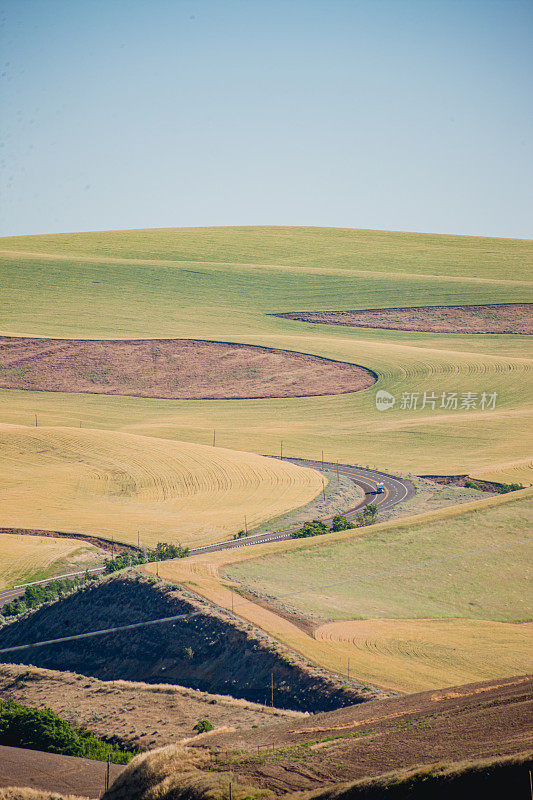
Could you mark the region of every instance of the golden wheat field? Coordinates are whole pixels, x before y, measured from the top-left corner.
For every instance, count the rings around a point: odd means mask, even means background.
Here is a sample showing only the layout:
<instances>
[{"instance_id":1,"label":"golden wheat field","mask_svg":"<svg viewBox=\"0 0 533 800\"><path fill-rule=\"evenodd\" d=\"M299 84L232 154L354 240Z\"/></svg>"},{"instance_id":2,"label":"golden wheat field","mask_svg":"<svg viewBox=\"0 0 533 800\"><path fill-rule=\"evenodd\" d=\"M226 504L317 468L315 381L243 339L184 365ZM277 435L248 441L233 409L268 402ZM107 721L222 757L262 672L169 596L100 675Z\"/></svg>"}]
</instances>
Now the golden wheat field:
<instances>
[{"instance_id":1,"label":"golden wheat field","mask_svg":"<svg viewBox=\"0 0 533 800\"><path fill-rule=\"evenodd\" d=\"M11 588L14 584L38 580L62 572L96 566L101 559L98 555L99 551L93 545L65 538L53 538L18 534L0 533L0 589Z\"/></svg>"},{"instance_id":2,"label":"golden wheat field","mask_svg":"<svg viewBox=\"0 0 533 800\"><path fill-rule=\"evenodd\" d=\"M161 540L189 545L204 544L227 537L247 525L251 527L265 520L306 504L322 490L322 477L315 471L251 454L183 442L155 439L119 432L65 428L30 427L2 424L0 428L0 481L2 488L2 526L88 533L129 543L152 545Z\"/></svg>"},{"instance_id":3,"label":"golden wheat field","mask_svg":"<svg viewBox=\"0 0 533 800\"><path fill-rule=\"evenodd\" d=\"M531 642L533 623L514 624L472 619L365 619L333 622L318 627L313 634L317 641L329 644L335 649L337 657L350 663L352 674L371 683L383 683L385 675L388 688L408 692L506 677L529 672L533 665Z\"/></svg>"}]
</instances>

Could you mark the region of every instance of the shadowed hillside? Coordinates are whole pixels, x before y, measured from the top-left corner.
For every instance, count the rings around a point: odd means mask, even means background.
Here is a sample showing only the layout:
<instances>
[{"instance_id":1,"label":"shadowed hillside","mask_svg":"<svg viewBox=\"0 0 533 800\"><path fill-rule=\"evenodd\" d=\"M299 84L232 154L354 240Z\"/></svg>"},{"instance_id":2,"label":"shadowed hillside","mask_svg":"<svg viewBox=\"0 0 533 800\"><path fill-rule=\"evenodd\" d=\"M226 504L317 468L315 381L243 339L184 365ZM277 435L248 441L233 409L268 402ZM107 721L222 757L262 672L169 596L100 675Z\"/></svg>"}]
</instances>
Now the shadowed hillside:
<instances>
[{"instance_id":1,"label":"shadowed hillside","mask_svg":"<svg viewBox=\"0 0 533 800\"><path fill-rule=\"evenodd\" d=\"M188 619L17 652L4 655L4 660L54 669L68 670L106 680L121 679L158 683L171 683L246 699L270 705L273 697L275 706L306 711L329 710L385 695L354 683L348 688L322 670L311 666L263 633L186 594L143 578L121 576L87 588L42 609L0 630L0 648L40 641L201 610L201 615Z\"/></svg>"}]
</instances>

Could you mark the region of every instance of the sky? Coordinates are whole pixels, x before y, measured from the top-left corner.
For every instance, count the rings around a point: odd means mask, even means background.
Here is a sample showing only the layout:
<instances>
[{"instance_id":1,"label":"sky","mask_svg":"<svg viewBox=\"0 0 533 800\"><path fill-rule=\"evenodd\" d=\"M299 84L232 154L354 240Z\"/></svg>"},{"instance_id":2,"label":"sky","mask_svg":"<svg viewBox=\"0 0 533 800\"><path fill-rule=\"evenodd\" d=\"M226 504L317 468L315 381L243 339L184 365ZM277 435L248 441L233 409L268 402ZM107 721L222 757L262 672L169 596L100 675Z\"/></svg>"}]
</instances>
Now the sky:
<instances>
[{"instance_id":1,"label":"sky","mask_svg":"<svg viewBox=\"0 0 533 800\"><path fill-rule=\"evenodd\" d=\"M533 232L533 104L533 0L121 0L0 0L0 235L134 228L230 225L309 225L530 238Z\"/></svg>"}]
</instances>

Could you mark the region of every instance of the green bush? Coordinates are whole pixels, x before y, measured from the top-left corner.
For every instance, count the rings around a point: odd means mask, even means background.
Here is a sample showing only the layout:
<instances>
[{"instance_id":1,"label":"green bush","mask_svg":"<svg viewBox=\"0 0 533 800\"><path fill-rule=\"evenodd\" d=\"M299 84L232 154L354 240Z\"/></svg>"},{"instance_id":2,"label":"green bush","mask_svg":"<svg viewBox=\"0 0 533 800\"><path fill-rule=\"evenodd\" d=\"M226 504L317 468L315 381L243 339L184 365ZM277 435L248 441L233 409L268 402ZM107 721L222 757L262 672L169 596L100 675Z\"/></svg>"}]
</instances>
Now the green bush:
<instances>
[{"instance_id":1,"label":"green bush","mask_svg":"<svg viewBox=\"0 0 533 800\"><path fill-rule=\"evenodd\" d=\"M176 558L182 558L188 556L190 551L189 548L162 542L158 542L155 548L142 551L126 551L113 558L105 560L105 573L109 574L126 568L149 562L161 561Z\"/></svg>"},{"instance_id":2,"label":"green bush","mask_svg":"<svg viewBox=\"0 0 533 800\"><path fill-rule=\"evenodd\" d=\"M10 700L0 701L0 744L9 746L25 748L104 761L109 758L113 763L126 764L137 753L121 749L116 745L104 741L91 732L81 727L75 727L49 709L43 710L29 707Z\"/></svg>"},{"instance_id":3,"label":"green bush","mask_svg":"<svg viewBox=\"0 0 533 800\"><path fill-rule=\"evenodd\" d=\"M336 532L357 527L354 523L348 520L345 516L338 515L333 518L332 524L331 531Z\"/></svg>"},{"instance_id":4,"label":"green bush","mask_svg":"<svg viewBox=\"0 0 533 800\"><path fill-rule=\"evenodd\" d=\"M209 731L213 730L213 724L209 720L205 719L200 719L196 724L193 729L199 733L209 732Z\"/></svg>"},{"instance_id":5,"label":"green bush","mask_svg":"<svg viewBox=\"0 0 533 800\"><path fill-rule=\"evenodd\" d=\"M320 520L314 520L304 523L302 528L292 533L290 538L304 538L312 536L321 535L329 532L327 525Z\"/></svg>"},{"instance_id":6,"label":"green bush","mask_svg":"<svg viewBox=\"0 0 533 800\"><path fill-rule=\"evenodd\" d=\"M496 487L499 493L506 493L523 489L525 487L521 484L517 483L510 484L502 484Z\"/></svg>"},{"instance_id":7,"label":"green bush","mask_svg":"<svg viewBox=\"0 0 533 800\"><path fill-rule=\"evenodd\" d=\"M29 610L37 607L45 603L59 599L89 581L95 579L88 572L83 575L70 579L68 578L55 580L45 584L29 586L26 589L23 596L5 605L3 609L4 616L15 616Z\"/></svg>"}]
</instances>

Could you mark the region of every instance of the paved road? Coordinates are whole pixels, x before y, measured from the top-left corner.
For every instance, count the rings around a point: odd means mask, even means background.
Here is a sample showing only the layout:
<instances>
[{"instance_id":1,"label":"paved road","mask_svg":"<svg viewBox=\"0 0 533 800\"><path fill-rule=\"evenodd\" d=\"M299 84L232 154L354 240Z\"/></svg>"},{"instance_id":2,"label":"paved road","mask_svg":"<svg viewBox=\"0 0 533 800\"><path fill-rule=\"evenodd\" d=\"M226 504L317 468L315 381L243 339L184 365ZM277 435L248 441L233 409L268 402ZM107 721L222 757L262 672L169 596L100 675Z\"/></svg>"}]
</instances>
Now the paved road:
<instances>
[{"instance_id":1,"label":"paved road","mask_svg":"<svg viewBox=\"0 0 533 800\"><path fill-rule=\"evenodd\" d=\"M16 598L21 596L25 591L21 589L12 589L0 592L0 611L2 606Z\"/></svg>"},{"instance_id":2,"label":"paved road","mask_svg":"<svg viewBox=\"0 0 533 800\"><path fill-rule=\"evenodd\" d=\"M364 498L358 504L343 513L347 518L353 520L362 507L371 503L376 504L380 511L385 511L406 500L413 496L416 490L413 484L408 480L382 472L357 466L323 461L317 461L295 458L283 459L295 464L320 470L324 469L335 472L338 470L340 475L347 477L362 489L365 494ZM297 531L301 524L275 532L259 534L237 540L232 539L197 548L191 548L190 555L251 546L267 542L290 539L292 532ZM6 603L23 594L24 588L15 588L0 592L0 609ZM377 494L376 487L378 482L383 482L385 488L383 493ZM57 576L46 581L40 581L37 583L46 583L63 576ZM323 520L330 523L333 517L328 517Z\"/></svg>"},{"instance_id":3,"label":"paved road","mask_svg":"<svg viewBox=\"0 0 533 800\"><path fill-rule=\"evenodd\" d=\"M285 458L285 460L300 466L310 467L319 470L325 469L336 472L338 467L340 475L346 476L364 491L365 497L358 504L343 513L348 519L353 520L362 507L371 503L376 504L380 511L385 511L410 498L417 492L411 481L378 471L357 466L323 461L317 461L295 458ZM291 533L299 529L301 524L279 531L255 535L239 540L229 540L197 548L191 548L191 555L228 549L251 546L257 544L291 538ZM377 482L384 482L384 492L379 494L376 492ZM328 517L323 520L330 523L333 517Z\"/></svg>"},{"instance_id":4,"label":"paved road","mask_svg":"<svg viewBox=\"0 0 533 800\"><path fill-rule=\"evenodd\" d=\"M0 787L14 786L27 787L46 792L57 792L93 797L99 797L104 788L106 766L104 762L25 749L4 746L0 746ZM122 765L110 764L110 777L111 783L125 767Z\"/></svg>"}]
</instances>

